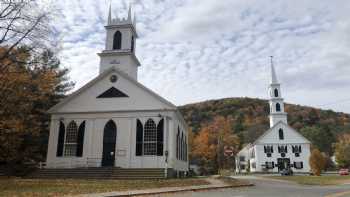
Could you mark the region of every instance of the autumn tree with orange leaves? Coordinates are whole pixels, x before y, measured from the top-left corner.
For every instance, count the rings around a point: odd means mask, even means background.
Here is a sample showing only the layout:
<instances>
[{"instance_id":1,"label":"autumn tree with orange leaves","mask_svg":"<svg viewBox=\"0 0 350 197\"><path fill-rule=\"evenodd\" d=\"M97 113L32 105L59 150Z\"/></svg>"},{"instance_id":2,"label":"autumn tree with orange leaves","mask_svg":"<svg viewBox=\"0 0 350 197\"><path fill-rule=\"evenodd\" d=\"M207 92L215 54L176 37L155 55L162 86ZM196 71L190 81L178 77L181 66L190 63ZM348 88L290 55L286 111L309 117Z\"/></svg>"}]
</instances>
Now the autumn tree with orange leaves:
<instances>
[{"instance_id":1,"label":"autumn tree with orange leaves","mask_svg":"<svg viewBox=\"0 0 350 197\"><path fill-rule=\"evenodd\" d=\"M239 146L239 138L233 133L232 129L232 125L233 119L219 116L214 118L214 120L207 125L203 125L199 133L195 136L192 148L192 154L195 160L197 160L200 162L201 168L204 174L208 174L217 173L221 169L229 169L233 168L234 163L234 157L224 157L224 146L232 146L234 149L234 153L238 152Z\"/></svg>"},{"instance_id":2,"label":"autumn tree with orange leaves","mask_svg":"<svg viewBox=\"0 0 350 197\"><path fill-rule=\"evenodd\" d=\"M6 58L0 62L8 65L0 74L0 91L1 95L0 100L0 164L4 164L11 168L24 163L34 162L43 159L45 146L47 141L49 128L48 127L49 117L46 111L61 99L67 91L71 89L73 84L67 80L67 75L68 70L60 68L58 59L49 50L34 58L40 58L40 63L32 64L26 64L27 60L33 62L30 51L23 47L16 49L16 61ZM8 50L0 47L0 55Z\"/></svg>"}]
</instances>

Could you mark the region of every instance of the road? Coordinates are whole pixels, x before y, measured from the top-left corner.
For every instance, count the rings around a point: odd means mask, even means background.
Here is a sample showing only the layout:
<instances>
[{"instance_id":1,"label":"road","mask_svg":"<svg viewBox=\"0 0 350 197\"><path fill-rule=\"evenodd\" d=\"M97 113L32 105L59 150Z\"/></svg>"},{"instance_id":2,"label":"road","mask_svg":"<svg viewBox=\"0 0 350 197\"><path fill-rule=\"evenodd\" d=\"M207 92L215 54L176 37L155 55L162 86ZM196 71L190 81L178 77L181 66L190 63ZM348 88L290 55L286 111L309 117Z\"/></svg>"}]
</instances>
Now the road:
<instances>
[{"instance_id":1,"label":"road","mask_svg":"<svg viewBox=\"0 0 350 197\"><path fill-rule=\"evenodd\" d=\"M251 177L245 177L243 178L255 184L255 187L249 187L228 189L208 191L204 192L189 192L180 194L168 195L166 196L177 197L184 197L182 196L191 197L326 197L350 197L350 185L332 186L304 186L289 182L285 181L271 180L253 176Z\"/></svg>"}]
</instances>

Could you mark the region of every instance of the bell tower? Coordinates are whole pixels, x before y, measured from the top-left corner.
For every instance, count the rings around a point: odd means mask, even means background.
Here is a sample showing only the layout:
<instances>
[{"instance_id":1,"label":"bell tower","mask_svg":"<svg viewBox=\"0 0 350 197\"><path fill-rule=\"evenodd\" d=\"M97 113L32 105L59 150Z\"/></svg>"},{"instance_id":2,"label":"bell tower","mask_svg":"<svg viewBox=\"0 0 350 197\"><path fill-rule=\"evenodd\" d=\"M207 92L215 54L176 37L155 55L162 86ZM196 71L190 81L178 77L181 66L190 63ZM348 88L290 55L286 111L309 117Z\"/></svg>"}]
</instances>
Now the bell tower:
<instances>
[{"instance_id":1,"label":"bell tower","mask_svg":"<svg viewBox=\"0 0 350 197\"><path fill-rule=\"evenodd\" d=\"M284 110L284 100L282 97L280 83L278 82L275 70L273 63L273 58L271 55L271 79L268 91L269 96L270 114L270 127L272 127L277 123L281 121L287 124L287 114Z\"/></svg>"},{"instance_id":2,"label":"bell tower","mask_svg":"<svg viewBox=\"0 0 350 197\"><path fill-rule=\"evenodd\" d=\"M127 18L120 18L117 16L113 19L111 6L110 4L107 25L105 26L106 32L106 37L105 50L98 54L100 57L100 65L99 72L101 73L107 69L114 67L119 69L128 75L132 78L137 81L138 69L140 65L139 61L135 55L135 49L136 39L138 36L136 30L136 20L134 16L132 20L132 16L131 5L129 8Z\"/></svg>"}]
</instances>

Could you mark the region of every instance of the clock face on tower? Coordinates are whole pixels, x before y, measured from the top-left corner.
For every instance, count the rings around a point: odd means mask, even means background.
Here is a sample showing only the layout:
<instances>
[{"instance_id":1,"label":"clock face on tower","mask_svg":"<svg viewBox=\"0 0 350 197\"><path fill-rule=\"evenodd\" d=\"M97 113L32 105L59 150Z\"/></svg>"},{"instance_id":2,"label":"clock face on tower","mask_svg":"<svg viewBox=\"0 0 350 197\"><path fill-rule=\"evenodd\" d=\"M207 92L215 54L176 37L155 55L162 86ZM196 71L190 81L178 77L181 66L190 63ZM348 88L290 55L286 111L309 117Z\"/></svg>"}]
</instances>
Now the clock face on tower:
<instances>
[{"instance_id":1,"label":"clock face on tower","mask_svg":"<svg viewBox=\"0 0 350 197\"><path fill-rule=\"evenodd\" d=\"M119 78L115 75L113 75L110 77L110 81L113 83L115 83L118 79Z\"/></svg>"}]
</instances>

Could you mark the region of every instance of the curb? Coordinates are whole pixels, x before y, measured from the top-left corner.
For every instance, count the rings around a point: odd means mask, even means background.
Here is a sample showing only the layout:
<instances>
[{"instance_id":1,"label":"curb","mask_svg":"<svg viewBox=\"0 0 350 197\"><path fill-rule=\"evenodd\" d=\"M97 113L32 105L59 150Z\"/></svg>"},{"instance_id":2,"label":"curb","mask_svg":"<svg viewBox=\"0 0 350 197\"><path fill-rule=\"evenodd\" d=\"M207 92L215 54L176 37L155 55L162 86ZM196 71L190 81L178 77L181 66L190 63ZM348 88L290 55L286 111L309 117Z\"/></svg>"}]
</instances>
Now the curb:
<instances>
[{"instance_id":1,"label":"curb","mask_svg":"<svg viewBox=\"0 0 350 197\"><path fill-rule=\"evenodd\" d=\"M184 192L192 192L207 191L221 189L235 188L242 187L250 187L255 185L251 183L248 184L234 185L216 186L212 186L200 188L192 188L184 189L172 190L164 191L152 192L148 192L129 194L111 195L103 196L106 197L121 197L140 196L154 195L165 194L170 194Z\"/></svg>"}]
</instances>

